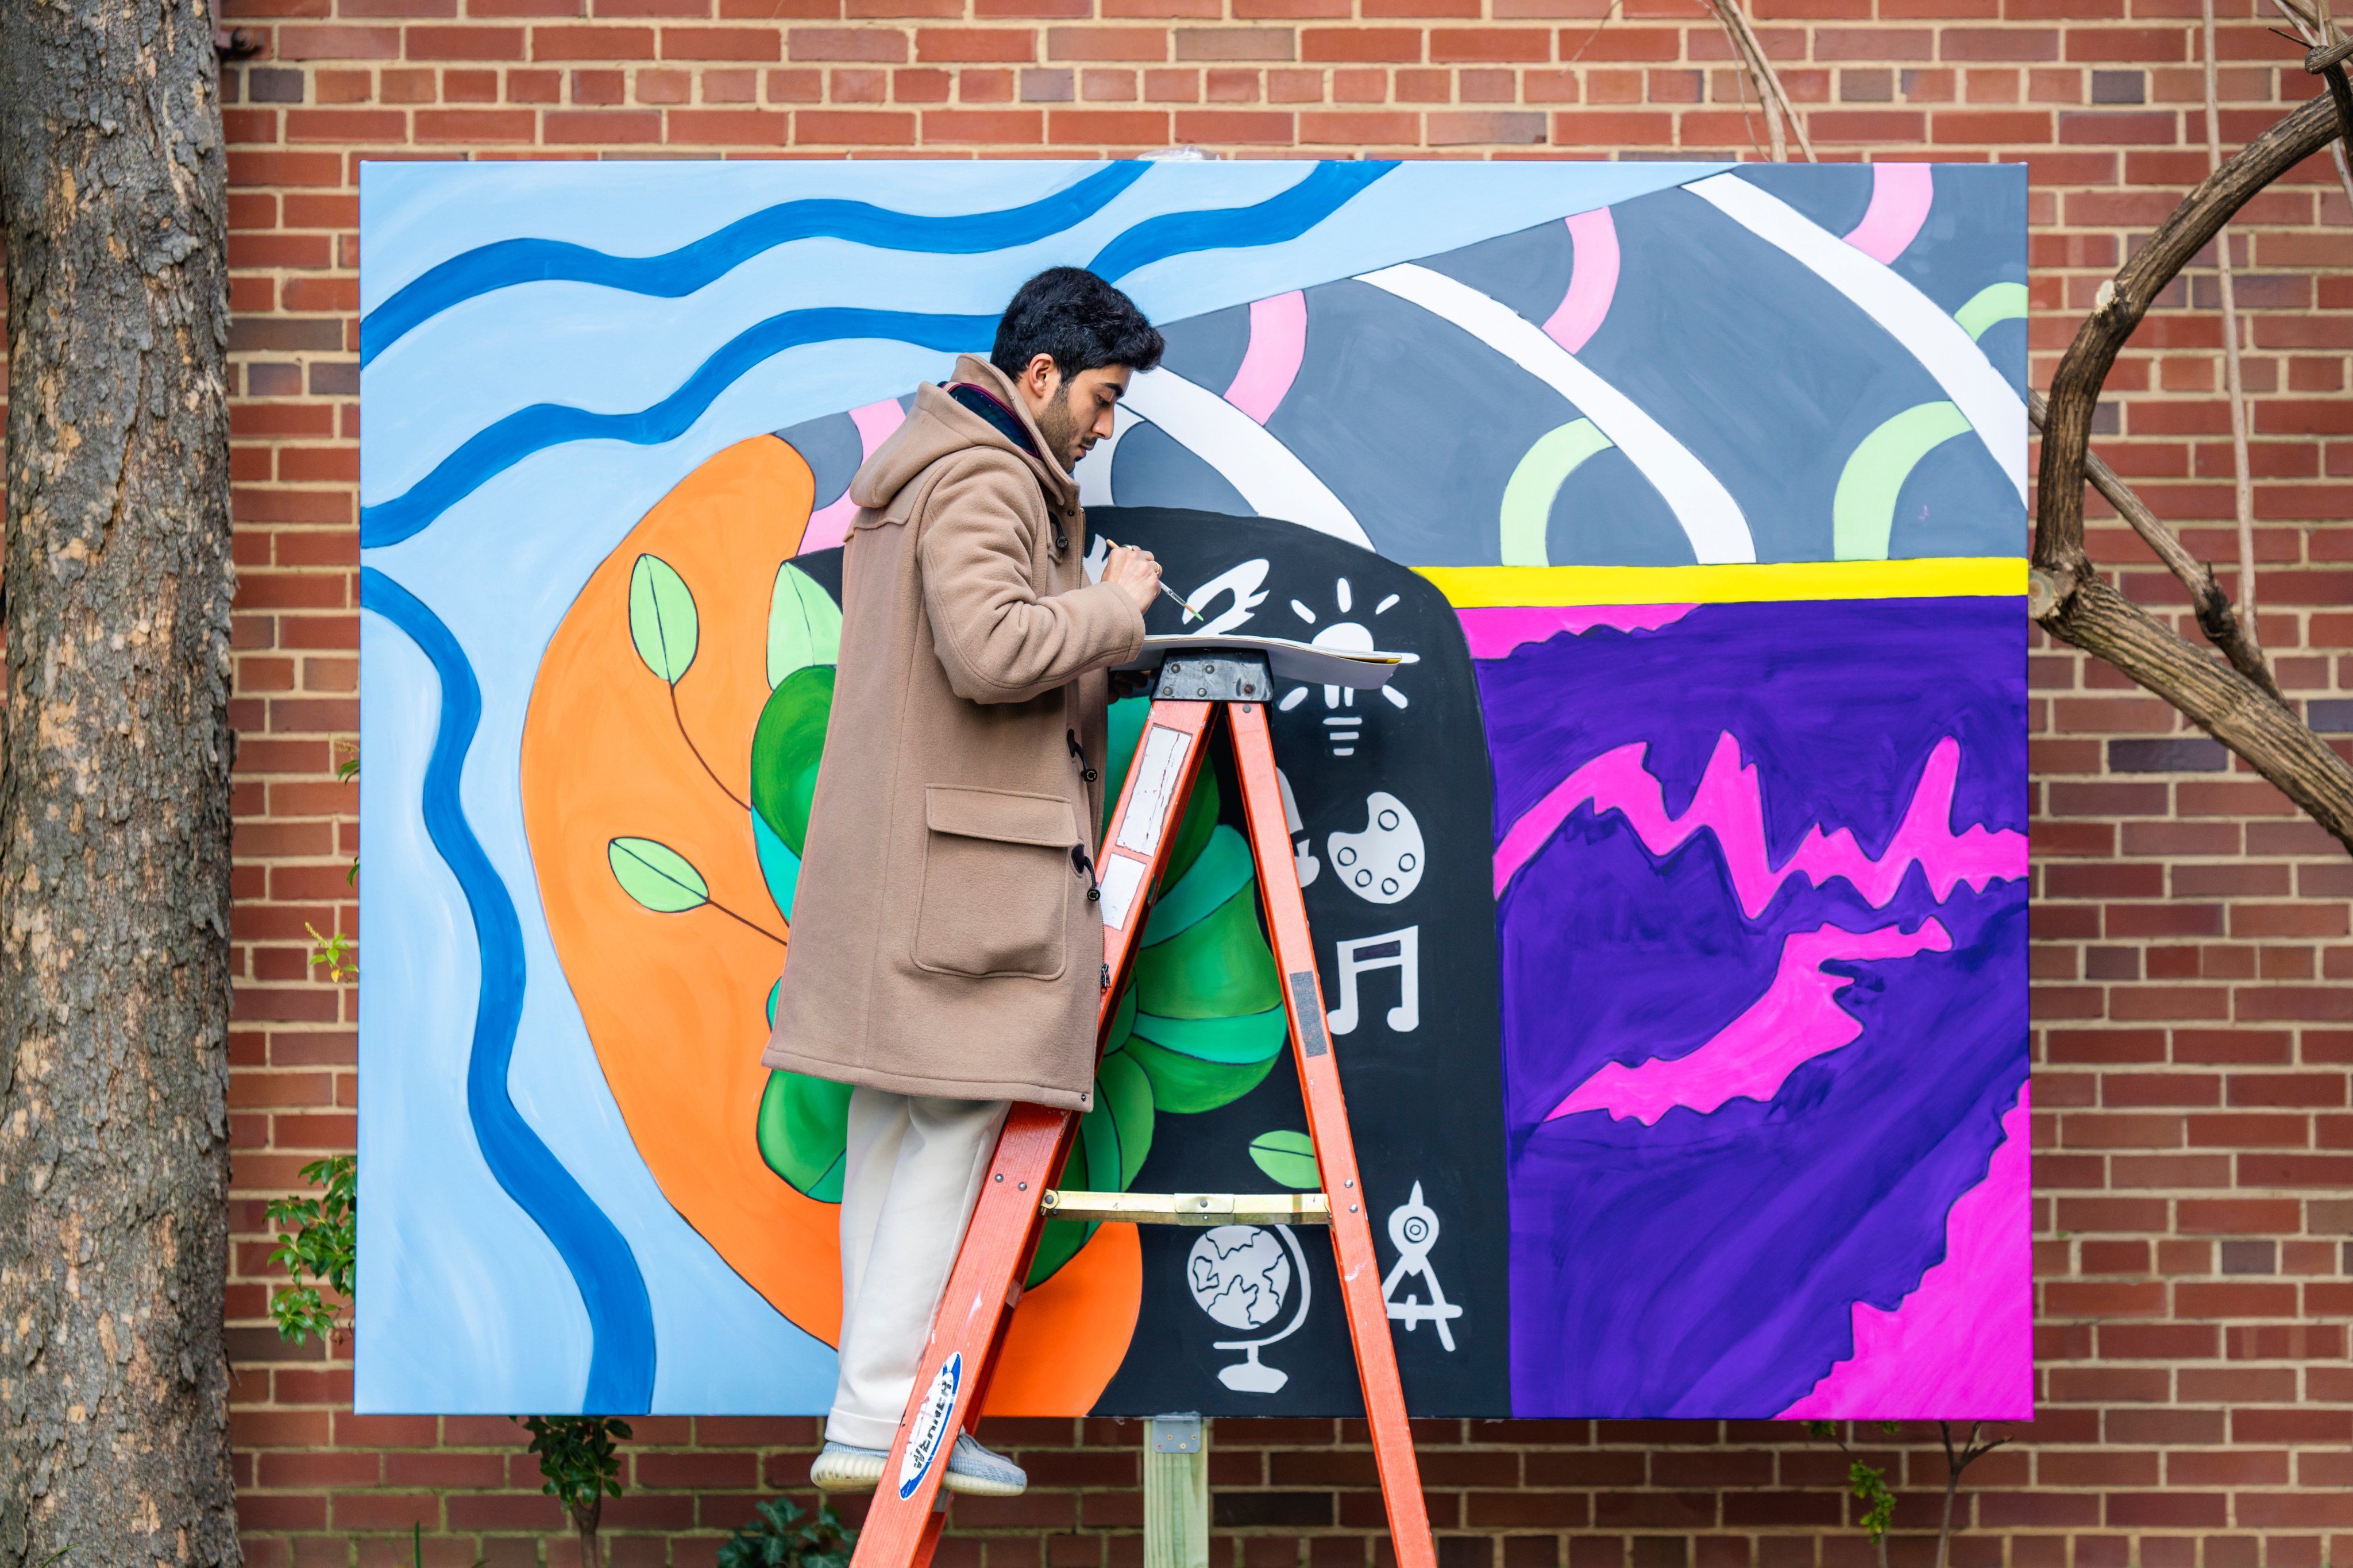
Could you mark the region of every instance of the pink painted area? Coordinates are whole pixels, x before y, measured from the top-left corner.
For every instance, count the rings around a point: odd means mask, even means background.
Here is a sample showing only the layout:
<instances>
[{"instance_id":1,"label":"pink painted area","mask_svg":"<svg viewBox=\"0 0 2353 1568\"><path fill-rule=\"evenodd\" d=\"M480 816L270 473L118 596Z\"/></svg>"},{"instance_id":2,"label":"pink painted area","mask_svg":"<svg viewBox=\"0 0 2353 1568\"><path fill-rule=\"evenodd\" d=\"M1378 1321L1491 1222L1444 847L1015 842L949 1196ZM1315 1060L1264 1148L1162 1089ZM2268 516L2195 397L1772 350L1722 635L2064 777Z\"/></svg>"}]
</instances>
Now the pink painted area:
<instances>
[{"instance_id":1,"label":"pink painted area","mask_svg":"<svg viewBox=\"0 0 2353 1568\"><path fill-rule=\"evenodd\" d=\"M1928 215L1934 195L1931 166L1920 163L1874 163L1873 195L1862 221L1843 237L1849 243L1883 264L1892 263L1914 241Z\"/></svg>"},{"instance_id":2,"label":"pink painted area","mask_svg":"<svg viewBox=\"0 0 2353 1568\"><path fill-rule=\"evenodd\" d=\"M1692 605L1562 605L1461 608L1458 610L1472 657L1480 659L1502 658L1523 644L1545 641L1561 633L1581 634L1597 626L1625 631L1652 630L1674 623L1696 606Z\"/></svg>"},{"instance_id":3,"label":"pink painted area","mask_svg":"<svg viewBox=\"0 0 2353 1568\"><path fill-rule=\"evenodd\" d=\"M1952 940L1933 917L1910 934L1894 925L1857 933L1831 924L1787 937L1774 978L1763 996L1701 1046L1679 1058L1651 1058L1633 1068L1611 1061L1585 1080L1547 1114L1546 1121L1586 1110L1607 1110L1615 1120L1633 1119L1648 1127L1675 1106L1710 1114L1736 1097L1768 1102L1799 1064L1851 1044L1862 1034L1862 1025L1836 1001L1853 978L1823 973L1825 962L1903 958L1923 951L1949 952Z\"/></svg>"},{"instance_id":4,"label":"pink painted area","mask_svg":"<svg viewBox=\"0 0 2353 1568\"><path fill-rule=\"evenodd\" d=\"M1618 282L1620 258L1619 244L1610 211L1605 207L1568 216L1565 221L1573 239L1573 271L1564 300L1543 326L1546 333L1572 354L1583 348L1605 319Z\"/></svg>"},{"instance_id":5,"label":"pink painted area","mask_svg":"<svg viewBox=\"0 0 2353 1568\"><path fill-rule=\"evenodd\" d=\"M1223 397L1262 426L1290 390L1303 363L1307 324L1307 309L1303 291L1294 291L1254 301L1250 308L1250 332L1244 357Z\"/></svg>"},{"instance_id":6,"label":"pink painted area","mask_svg":"<svg viewBox=\"0 0 2353 1568\"><path fill-rule=\"evenodd\" d=\"M1964 881L1978 891L1996 880L2023 877L2027 862L2027 836L2012 830L1989 831L1980 824L1956 835L1949 825L1961 749L1948 735L1932 748L1917 788L1885 850L1876 860L1865 854L1846 827L1824 835L1817 825L1778 868L1768 863L1758 770L1741 762L1738 744L1728 732L1721 735L1689 808L1679 817L1666 814L1661 784L1645 767L1646 743L1636 742L1608 751L1581 765L1511 826L1494 854L1494 891L1500 899L1516 870L1535 854L1573 811L1589 800L1598 813L1620 811L1652 854L1665 855L1704 828L1715 833L1742 910L1754 920L1789 877L1804 875L1817 887L1842 876L1875 908L1889 903L1912 863L1920 864L1938 902Z\"/></svg>"},{"instance_id":7,"label":"pink painted area","mask_svg":"<svg viewBox=\"0 0 2353 1568\"><path fill-rule=\"evenodd\" d=\"M802 554L842 544L858 509L847 488L839 498L811 514L797 552ZM863 458L870 458L903 421L905 413L894 398L855 408L849 414L859 432Z\"/></svg>"},{"instance_id":8,"label":"pink painted area","mask_svg":"<svg viewBox=\"0 0 2353 1568\"><path fill-rule=\"evenodd\" d=\"M1779 1413L1782 1418L1901 1418L1928 1413L1953 1418L2022 1421L2032 1417L2030 1085L2021 1084L2018 1102L2002 1119L2003 1141L1995 1148L1986 1180L1961 1195L1947 1214L1946 1258L1925 1272L1916 1289L1888 1312L1859 1301L1852 1305L1855 1353L1832 1366L1810 1393Z\"/></svg>"}]
</instances>

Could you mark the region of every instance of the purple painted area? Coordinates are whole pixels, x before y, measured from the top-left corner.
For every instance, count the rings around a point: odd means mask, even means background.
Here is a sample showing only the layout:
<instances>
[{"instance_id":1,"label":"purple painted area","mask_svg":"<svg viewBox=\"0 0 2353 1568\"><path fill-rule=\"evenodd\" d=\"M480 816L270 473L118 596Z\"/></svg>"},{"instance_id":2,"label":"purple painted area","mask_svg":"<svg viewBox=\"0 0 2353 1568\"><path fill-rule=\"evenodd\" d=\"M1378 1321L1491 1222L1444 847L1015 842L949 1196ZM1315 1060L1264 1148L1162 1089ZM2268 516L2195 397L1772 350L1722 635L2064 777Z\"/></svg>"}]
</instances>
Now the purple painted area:
<instances>
[{"instance_id":1,"label":"purple painted area","mask_svg":"<svg viewBox=\"0 0 2353 1568\"><path fill-rule=\"evenodd\" d=\"M1947 1215L1983 1182L2027 1071L2022 879L1933 880L1915 858L1892 881L1860 891L1846 877L1778 879L1752 918L1712 825L1653 850L1618 811L1585 802L1528 851L1498 904L1511 1195L1514 1409L1518 1415L1773 1415L1808 1394L1855 1351L1856 1304L1893 1314L1947 1251ZM1668 816L1687 816L1725 735L1756 770L1762 853L1771 867L1842 830L1873 864L1918 827L1915 797L1941 744L1956 749L1948 826L1996 837L2025 830L2023 626L2014 599L1704 605L1659 630L1563 635L1479 666L1496 782L1498 839L1581 766L1637 742ZM1850 1042L1794 1062L1767 1099L1730 1097L1710 1112L1665 1104L1651 1124L1598 1108L1546 1118L1596 1075L1689 1058L1770 996L1791 937L1822 930L1920 931L1933 918L1950 943L1896 955L1820 958L1820 974L1845 981L1826 1002L1853 1020ZM1935 1391L1915 1394L1927 1407L1825 1413L1935 1417ZM2006 1342L1960 1351L1981 1360L2014 1356Z\"/></svg>"},{"instance_id":2,"label":"purple painted area","mask_svg":"<svg viewBox=\"0 0 2353 1568\"><path fill-rule=\"evenodd\" d=\"M1472 658L1482 659L1504 658L1523 644L1544 641L1561 632L1581 633L1599 625L1621 630L1655 629L1681 618L1694 606L1688 605L1642 605L1617 606L1578 605L1469 607L1457 610Z\"/></svg>"}]
</instances>

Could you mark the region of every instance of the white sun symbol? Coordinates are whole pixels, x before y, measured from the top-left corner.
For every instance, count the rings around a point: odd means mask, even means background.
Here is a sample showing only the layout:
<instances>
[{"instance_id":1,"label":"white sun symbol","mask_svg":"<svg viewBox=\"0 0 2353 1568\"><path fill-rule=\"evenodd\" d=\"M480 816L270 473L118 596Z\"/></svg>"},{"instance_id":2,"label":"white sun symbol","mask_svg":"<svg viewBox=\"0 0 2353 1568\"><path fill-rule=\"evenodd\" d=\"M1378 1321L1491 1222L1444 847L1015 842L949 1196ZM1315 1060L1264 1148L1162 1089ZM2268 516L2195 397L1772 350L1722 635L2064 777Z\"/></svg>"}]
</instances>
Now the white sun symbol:
<instances>
[{"instance_id":1,"label":"white sun symbol","mask_svg":"<svg viewBox=\"0 0 2353 1568\"><path fill-rule=\"evenodd\" d=\"M1326 714L1324 722L1333 755L1343 757L1354 755L1366 717L1355 705L1356 689L1327 685L1322 688ZM1291 612L1308 625L1321 626L1309 640L1313 646L1351 652L1370 652L1377 646L1368 626L1353 620L1340 619L1323 626L1314 611L1298 598L1290 600ZM1335 579L1334 597L1338 616L1346 616L1353 609L1353 586L1345 576ZM1377 689L1383 698L1400 710L1409 706L1409 700L1393 681ZM1313 687L1302 685L1290 692L1278 704L1280 710L1290 711L1303 702ZM1375 606L1372 617L1377 617L1399 603L1400 595L1390 593Z\"/></svg>"}]
</instances>

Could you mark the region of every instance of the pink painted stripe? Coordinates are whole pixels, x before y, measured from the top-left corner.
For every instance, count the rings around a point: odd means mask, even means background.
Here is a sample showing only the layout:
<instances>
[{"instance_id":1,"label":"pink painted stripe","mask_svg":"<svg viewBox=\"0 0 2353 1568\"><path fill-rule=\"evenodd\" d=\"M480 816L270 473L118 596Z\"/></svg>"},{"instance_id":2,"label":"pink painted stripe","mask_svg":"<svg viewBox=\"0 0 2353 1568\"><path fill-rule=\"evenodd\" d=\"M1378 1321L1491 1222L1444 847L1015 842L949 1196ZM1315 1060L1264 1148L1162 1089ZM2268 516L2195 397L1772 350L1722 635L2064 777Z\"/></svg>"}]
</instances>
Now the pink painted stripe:
<instances>
[{"instance_id":1,"label":"pink painted stripe","mask_svg":"<svg viewBox=\"0 0 2353 1568\"><path fill-rule=\"evenodd\" d=\"M1858 1301L1852 1308L1855 1349L1852 1358L1835 1363L1810 1392L1779 1413L1782 1418L2029 1420L2033 1415L2031 1229L2031 1084L2021 1084L2017 1104L2002 1118L2003 1142L1995 1148L1986 1180L1959 1196L1947 1214L1946 1255L1890 1312Z\"/></svg>"},{"instance_id":2,"label":"pink painted stripe","mask_svg":"<svg viewBox=\"0 0 2353 1568\"><path fill-rule=\"evenodd\" d=\"M1563 632L1580 635L1597 626L1628 632L1654 630L1675 622L1697 606L1691 605L1641 605L1621 606L1579 605L1461 608L1458 610L1472 657L1478 659L1503 658L1522 644L1544 642Z\"/></svg>"},{"instance_id":3,"label":"pink painted stripe","mask_svg":"<svg viewBox=\"0 0 2353 1568\"><path fill-rule=\"evenodd\" d=\"M1770 1102L1795 1068L1814 1058L1843 1048L1862 1036L1862 1025L1836 1000L1854 979L1821 972L1824 962L1904 958L1924 951L1948 952L1952 944L1947 931L1933 917L1910 934L1893 925L1858 933L1830 924L1787 937L1774 978L1764 995L1701 1046L1679 1058L1652 1058L1631 1068L1612 1060L1587 1079L1547 1114L1546 1121L1586 1110L1607 1110L1613 1118L1653 1125L1670 1109L1683 1107L1709 1115L1735 1098Z\"/></svg>"},{"instance_id":4,"label":"pink painted stripe","mask_svg":"<svg viewBox=\"0 0 2353 1568\"><path fill-rule=\"evenodd\" d=\"M1223 397L1262 426L1290 391L1303 360L1308 312L1303 291L1295 290L1252 302L1250 308L1250 334L1244 357Z\"/></svg>"},{"instance_id":5,"label":"pink painted stripe","mask_svg":"<svg viewBox=\"0 0 2353 1568\"><path fill-rule=\"evenodd\" d=\"M1849 243L1883 264L1892 263L1915 239L1927 217L1933 200L1932 167L1924 163L1874 163L1873 195L1863 219L1843 237Z\"/></svg>"},{"instance_id":6,"label":"pink painted stripe","mask_svg":"<svg viewBox=\"0 0 2353 1568\"><path fill-rule=\"evenodd\" d=\"M1738 743L1727 731L1720 739L1687 811L1678 818L1665 812L1662 785L1643 765L1647 744L1636 741L1602 753L1578 767L1511 826L1494 853L1494 893L1500 899L1515 872L1542 847L1573 811L1589 800L1598 814L1619 810L1652 854L1664 855L1703 829L1713 831L1745 913L1755 920L1788 878L1802 875L1816 886L1843 876L1874 909L1887 906L1913 862L1920 863L1938 902L1962 881L1975 889L2025 875L2027 836L2012 830L1989 831L1980 825L1954 834L1950 816L1961 752L1957 739L1946 736L1933 747L1911 801L1882 857L1866 856L1849 830L1810 827L1793 853L1777 868L1768 860L1758 770L1742 763Z\"/></svg>"},{"instance_id":7,"label":"pink painted stripe","mask_svg":"<svg viewBox=\"0 0 2353 1568\"><path fill-rule=\"evenodd\" d=\"M1603 321L1610 306L1619 277L1620 254L1610 210L1603 207L1568 216L1565 221L1573 240L1573 271L1564 300L1543 326L1546 332L1572 354L1582 349Z\"/></svg>"},{"instance_id":8,"label":"pink painted stripe","mask_svg":"<svg viewBox=\"0 0 2353 1568\"><path fill-rule=\"evenodd\" d=\"M847 488L839 498L811 514L797 553L806 553L843 544L858 509ZM894 398L865 405L849 412L860 435L863 458L870 458L904 420L904 412Z\"/></svg>"}]
</instances>

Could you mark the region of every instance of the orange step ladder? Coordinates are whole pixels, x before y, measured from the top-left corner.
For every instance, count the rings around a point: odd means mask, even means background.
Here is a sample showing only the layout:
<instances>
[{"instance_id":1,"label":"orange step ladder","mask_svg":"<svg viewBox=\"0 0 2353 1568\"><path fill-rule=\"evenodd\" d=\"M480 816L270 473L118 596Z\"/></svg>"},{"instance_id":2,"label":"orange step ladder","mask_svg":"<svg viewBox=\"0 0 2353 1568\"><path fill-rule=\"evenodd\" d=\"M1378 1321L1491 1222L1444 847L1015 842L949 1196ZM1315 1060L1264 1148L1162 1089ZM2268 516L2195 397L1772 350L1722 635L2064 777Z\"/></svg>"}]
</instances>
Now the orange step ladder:
<instances>
[{"instance_id":1,"label":"orange step ladder","mask_svg":"<svg viewBox=\"0 0 2353 1568\"><path fill-rule=\"evenodd\" d=\"M1099 1031L1108 1027L1173 838L1221 710L1230 737L1264 916L1282 985L1293 1050L1323 1186L1315 1194L1156 1194L1054 1192L1048 1186L1071 1149L1080 1114L1019 1102L1011 1108L935 1319L910 1400L856 1547L852 1568L927 1568L944 1523L948 1496L940 1489L956 1433L975 1426L1045 1219L1062 1218L1176 1224L1329 1224L1398 1568L1435 1568L1435 1554L1357 1167L1330 1036L1265 712L1274 682L1263 650L1187 649L1163 661L1148 717L1095 867L1105 934Z\"/></svg>"}]
</instances>

